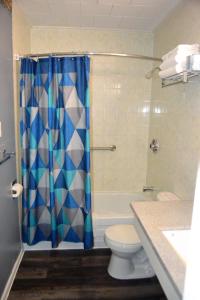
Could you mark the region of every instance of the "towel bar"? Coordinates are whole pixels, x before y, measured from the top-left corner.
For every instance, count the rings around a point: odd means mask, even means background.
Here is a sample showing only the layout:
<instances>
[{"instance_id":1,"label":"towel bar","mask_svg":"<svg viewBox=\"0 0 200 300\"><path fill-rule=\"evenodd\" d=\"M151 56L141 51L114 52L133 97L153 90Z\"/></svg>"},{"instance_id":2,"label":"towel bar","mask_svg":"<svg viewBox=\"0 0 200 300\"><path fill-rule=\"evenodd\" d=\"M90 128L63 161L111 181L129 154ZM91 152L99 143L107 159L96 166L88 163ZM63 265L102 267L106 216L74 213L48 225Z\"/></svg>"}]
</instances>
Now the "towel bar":
<instances>
[{"instance_id":1,"label":"towel bar","mask_svg":"<svg viewBox=\"0 0 200 300\"><path fill-rule=\"evenodd\" d=\"M10 154L6 154L0 161L0 166L2 164L11 158Z\"/></svg>"}]
</instances>

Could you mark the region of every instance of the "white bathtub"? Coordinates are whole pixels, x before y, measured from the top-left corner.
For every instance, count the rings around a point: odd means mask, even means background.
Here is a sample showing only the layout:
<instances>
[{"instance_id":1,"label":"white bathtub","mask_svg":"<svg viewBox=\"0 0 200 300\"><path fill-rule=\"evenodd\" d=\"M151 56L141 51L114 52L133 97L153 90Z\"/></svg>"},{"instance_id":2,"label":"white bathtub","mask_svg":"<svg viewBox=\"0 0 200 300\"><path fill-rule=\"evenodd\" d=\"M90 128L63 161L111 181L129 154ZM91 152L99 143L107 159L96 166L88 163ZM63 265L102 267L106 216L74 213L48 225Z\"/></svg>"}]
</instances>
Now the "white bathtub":
<instances>
[{"instance_id":1,"label":"white bathtub","mask_svg":"<svg viewBox=\"0 0 200 300\"><path fill-rule=\"evenodd\" d=\"M107 227L116 224L134 224L134 215L130 207L130 203L133 201L146 201L154 199L155 195L152 195L152 193L130 193L108 192L97 192L92 194L92 217L93 221L94 241L94 248L102 248L106 247L104 240L104 232Z\"/></svg>"},{"instance_id":2,"label":"white bathtub","mask_svg":"<svg viewBox=\"0 0 200 300\"><path fill-rule=\"evenodd\" d=\"M105 248L106 246L104 242L104 232L107 227L114 224L134 224L134 215L130 207L130 203L133 201L152 200L153 198L152 193L138 193L130 194L132 193L109 192L97 192L92 194L92 217L93 221L94 241L94 248ZM52 250L50 242L41 242L33 246L29 246L25 243L23 248L27 251L38 250ZM83 243L69 243L61 242L56 250L65 249L83 249Z\"/></svg>"}]
</instances>

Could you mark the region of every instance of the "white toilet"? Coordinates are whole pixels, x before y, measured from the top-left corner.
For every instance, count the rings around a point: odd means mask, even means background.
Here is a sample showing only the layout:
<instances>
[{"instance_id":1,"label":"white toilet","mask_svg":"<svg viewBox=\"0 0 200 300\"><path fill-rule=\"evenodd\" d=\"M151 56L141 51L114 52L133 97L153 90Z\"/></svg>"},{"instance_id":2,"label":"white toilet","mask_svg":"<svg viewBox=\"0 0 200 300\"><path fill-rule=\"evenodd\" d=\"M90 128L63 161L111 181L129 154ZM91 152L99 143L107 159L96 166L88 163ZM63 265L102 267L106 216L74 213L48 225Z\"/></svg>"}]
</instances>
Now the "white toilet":
<instances>
[{"instance_id":1,"label":"white toilet","mask_svg":"<svg viewBox=\"0 0 200 300\"><path fill-rule=\"evenodd\" d=\"M117 279L135 279L151 277L155 275L153 268L151 266L142 246L139 238L135 230L134 225L125 224L119 225L114 225L107 228L104 236L105 242L112 252L108 268L108 273L113 277Z\"/></svg>"},{"instance_id":2,"label":"white toilet","mask_svg":"<svg viewBox=\"0 0 200 300\"><path fill-rule=\"evenodd\" d=\"M135 279L153 277L155 273L148 259L137 234L133 224L132 225L126 224L115 225L108 227L105 231L104 238L105 242L112 252L108 268L108 273L113 277L119 279ZM180 200L175 194L168 192L160 192L157 196L157 201L169 201Z\"/></svg>"}]
</instances>

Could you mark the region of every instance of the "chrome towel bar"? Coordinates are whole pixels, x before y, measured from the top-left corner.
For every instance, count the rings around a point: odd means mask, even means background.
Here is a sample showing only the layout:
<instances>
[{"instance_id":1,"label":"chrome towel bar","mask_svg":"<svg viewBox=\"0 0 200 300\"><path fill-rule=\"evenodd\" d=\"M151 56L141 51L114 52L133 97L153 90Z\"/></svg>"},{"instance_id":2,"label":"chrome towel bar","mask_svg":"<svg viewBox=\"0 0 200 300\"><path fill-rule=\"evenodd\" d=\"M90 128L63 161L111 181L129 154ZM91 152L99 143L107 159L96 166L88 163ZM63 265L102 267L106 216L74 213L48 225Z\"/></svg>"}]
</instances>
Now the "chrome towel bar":
<instances>
[{"instance_id":1,"label":"chrome towel bar","mask_svg":"<svg viewBox=\"0 0 200 300\"><path fill-rule=\"evenodd\" d=\"M12 157L8 154L7 154L2 158L0 160L0 166L2 164L11 158Z\"/></svg>"},{"instance_id":2,"label":"chrome towel bar","mask_svg":"<svg viewBox=\"0 0 200 300\"><path fill-rule=\"evenodd\" d=\"M116 149L116 145L113 145L109 146L104 146L106 147L100 146L93 146L89 149L93 151L94 150L104 150L102 151L106 150L111 151L115 151Z\"/></svg>"}]
</instances>

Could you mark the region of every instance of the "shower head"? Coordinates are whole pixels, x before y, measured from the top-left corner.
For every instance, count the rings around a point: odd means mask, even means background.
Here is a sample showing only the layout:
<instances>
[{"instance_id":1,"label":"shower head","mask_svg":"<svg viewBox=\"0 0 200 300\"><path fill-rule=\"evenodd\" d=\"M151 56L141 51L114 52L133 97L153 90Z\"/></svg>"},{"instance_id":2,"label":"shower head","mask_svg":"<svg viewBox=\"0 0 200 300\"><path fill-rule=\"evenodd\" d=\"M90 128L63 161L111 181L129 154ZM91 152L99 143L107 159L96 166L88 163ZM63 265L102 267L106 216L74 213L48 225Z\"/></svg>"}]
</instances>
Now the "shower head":
<instances>
[{"instance_id":1,"label":"shower head","mask_svg":"<svg viewBox=\"0 0 200 300\"><path fill-rule=\"evenodd\" d=\"M152 78L155 71L158 70L160 71L160 68L158 67L154 67L154 68L145 74L145 78L147 79L151 79Z\"/></svg>"}]
</instances>

